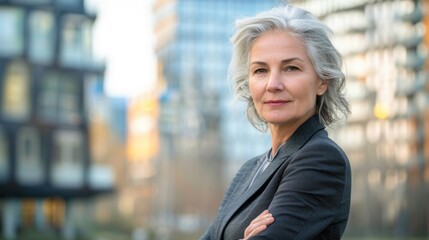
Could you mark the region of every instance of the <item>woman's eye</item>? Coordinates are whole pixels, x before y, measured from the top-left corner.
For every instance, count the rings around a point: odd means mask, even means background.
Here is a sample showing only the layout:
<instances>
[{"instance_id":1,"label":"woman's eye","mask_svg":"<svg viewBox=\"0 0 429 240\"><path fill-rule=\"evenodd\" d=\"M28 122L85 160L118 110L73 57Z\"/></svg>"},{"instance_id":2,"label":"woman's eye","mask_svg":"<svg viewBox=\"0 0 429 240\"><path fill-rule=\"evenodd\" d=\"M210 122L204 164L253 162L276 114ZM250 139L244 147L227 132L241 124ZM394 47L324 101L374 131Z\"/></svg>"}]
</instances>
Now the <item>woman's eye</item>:
<instances>
[{"instance_id":1,"label":"woman's eye","mask_svg":"<svg viewBox=\"0 0 429 240\"><path fill-rule=\"evenodd\" d=\"M295 71L299 70L299 68L294 66L289 66L285 67L285 70L288 71Z\"/></svg>"},{"instance_id":2,"label":"woman's eye","mask_svg":"<svg viewBox=\"0 0 429 240\"><path fill-rule=\"evenodd\" d=\"M268 72L267 71L267 70L262 68L258 68L260 69L256 69L254 72L254 74L259 74Z\"/></svg>"}]
</instances>

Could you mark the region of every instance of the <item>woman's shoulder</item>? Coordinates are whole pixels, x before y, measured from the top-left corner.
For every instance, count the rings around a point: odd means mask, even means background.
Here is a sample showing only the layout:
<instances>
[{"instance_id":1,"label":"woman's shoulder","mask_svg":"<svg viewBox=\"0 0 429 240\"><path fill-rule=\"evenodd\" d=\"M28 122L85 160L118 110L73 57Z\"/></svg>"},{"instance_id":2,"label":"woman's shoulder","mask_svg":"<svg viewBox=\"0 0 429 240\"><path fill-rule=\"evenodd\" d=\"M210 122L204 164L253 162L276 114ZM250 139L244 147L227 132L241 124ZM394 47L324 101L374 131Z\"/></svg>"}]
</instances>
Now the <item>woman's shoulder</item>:
<instances>
[{"instance_id":1,"label":"woman's shoulder","mask_svg":"<svg viewBox=\"0 0 429 240\"><path fill-rule=\"evenodd\" d=\"M331 138L329 136L327 131L323 129L323 130L320 131L314 134L309 140L303 147L304 148L316 148L321 150L330 151L336 151L343 152L343 151L339 144L336 142Z\"/></svg>"},{"instance_id":2,"label":"woman's shoulder","mask_svg":"<svg viewBox=\"0 0 429 240\"><path fill-rule=\"evenodd\" d=\"M311 159L340 160L344 160L348 161L347 155L340 146L340 145L330 138L326 130L322 130L315 134L309 139L307 143L303 145L301 149L297 151L298 155L311 155Z\"/></svg>"}]
</instances>

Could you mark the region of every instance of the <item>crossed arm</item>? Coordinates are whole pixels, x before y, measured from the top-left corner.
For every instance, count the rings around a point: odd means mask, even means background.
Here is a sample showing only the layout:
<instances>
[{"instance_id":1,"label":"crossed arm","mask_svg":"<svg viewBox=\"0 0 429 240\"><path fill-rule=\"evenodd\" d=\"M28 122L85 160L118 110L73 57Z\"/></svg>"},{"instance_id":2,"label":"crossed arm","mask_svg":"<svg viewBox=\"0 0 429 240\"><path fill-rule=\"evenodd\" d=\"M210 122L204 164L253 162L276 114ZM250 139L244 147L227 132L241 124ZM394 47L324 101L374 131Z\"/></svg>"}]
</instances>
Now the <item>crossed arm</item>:
<instances>
[{"instance_id":1,"label":"crossed arm","mask_svg":"<svg viewBox=\"0 0 429 240\"><path fill-rule=\"evenodd\" d=\"M305 152L296 157L284 171L282 180L269 207L251 222L244 232L244 240L251 239L312 239L323 234L326 229L337 220L342 199L347 177L346 168L346 161L339 151L331 151L327 152L323 151L311 151ZM342 234L342 229L335 229L337 236Z\"/></svg>"},{"instance_id":2,"label":"crossed arm","mask_svg":"<svg viewBox=\"0 0 429 240\"><path fill-rule=\"evenodd\" d=\"M250 237L258 235L261 232L265 230L268 226L269 225L274 222L274 219L272 215L268 210L264 210L259 216L255 218L245 230L244 234L244 238L241 240L248 240Z\"/></svg>"},{"instance_id":3,"label":"crossed arm","mask_svg":"<svg viewBox=\"0 0 429 240\"><path fill-rule=\"evenodd\" d=\"M346 156L337 149L325 144L317 144L309 149L303 149L292 156L287 166L283 169L273 196L269 200L266 211L262 212L250 222L240 235L244 240L267 239L313 239L317 238L324 239L339 239L347 221L350 196L350 171ZM211 225L201 239L212 239L213 227Z\"/></svg>"}]
</instances>

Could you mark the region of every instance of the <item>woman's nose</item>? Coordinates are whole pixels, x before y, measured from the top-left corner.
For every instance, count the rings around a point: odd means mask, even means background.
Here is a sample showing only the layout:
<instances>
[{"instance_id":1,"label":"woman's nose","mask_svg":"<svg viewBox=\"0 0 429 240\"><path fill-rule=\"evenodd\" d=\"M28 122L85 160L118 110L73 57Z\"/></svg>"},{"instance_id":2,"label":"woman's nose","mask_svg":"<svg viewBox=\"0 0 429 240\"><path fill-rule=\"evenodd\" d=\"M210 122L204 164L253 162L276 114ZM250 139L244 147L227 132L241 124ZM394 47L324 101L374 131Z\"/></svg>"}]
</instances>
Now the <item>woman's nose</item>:
<instances>
[{"instance_id":1,"label":"woman's nose","mask_svg":"<svg viewBox=\"0 0 429 240\"><path fill-rule=\"evenodd\" d=\"M277 73L273 72L270 73L272 74L270 74L266 89L267 91L272 92L280 91L284 89L284 86L281 77L281 75Z\"/></svg>"}]
</instances>

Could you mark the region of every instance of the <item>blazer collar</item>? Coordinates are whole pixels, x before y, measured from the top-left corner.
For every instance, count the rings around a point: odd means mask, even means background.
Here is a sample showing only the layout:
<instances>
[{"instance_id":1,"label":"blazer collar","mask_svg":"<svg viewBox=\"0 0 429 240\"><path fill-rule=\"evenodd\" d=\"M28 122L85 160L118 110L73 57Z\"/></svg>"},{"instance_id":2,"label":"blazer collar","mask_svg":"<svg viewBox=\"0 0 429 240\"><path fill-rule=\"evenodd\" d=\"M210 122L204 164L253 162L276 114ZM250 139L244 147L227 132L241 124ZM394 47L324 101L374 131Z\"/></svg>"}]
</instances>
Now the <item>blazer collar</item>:
<instances>
[{"instance_id":1,"label":"blazer collar","mask_svg":"<svg viewBox=\"0 0 429 240\"><path fill-rule=\"evenodd\" d=\"M316 114L305 122L296 130L288 141L280 147L276 155L277 159L279 157L285 156L289 157L290 156L304 145L311 137L316 132L325 128L321 122L318 115Z\"/></svg>"},{"instance_id":2,"label":"blazer collar","mask_svg":"<svg viewBox=\"0 0 429 240\"><path fill-rule=\"evenodd\" d=\"M263 174L257 178L249 189L250 195L251 195L263 185L280 166L280 165L298 150L318 131L324 129L324 125L320 121L318 115L316 114L305 122L296 130L288 141L280 147L277 153L272 161L265 170Z\"/></svg>"},{"instance_id":3,"label":"blazer collar","mask_svg":"<svg viewBox=\"0 0 429 240\"><path fill-rule=\"evenodd\" d=\"M222 234L224 228L227 223L236 213L239 208L253 195L263 186L266 181L268 181L275 172L282 164L286 160L298 150L317 132L324 129L324 125L320 122L318 115L316 114L301 125L295 132L287 142L280 147L275 157L265 170L263 174L257 178L249 188L248 187L254 175L266 156L267 153L263 154L251 170L247 172L246 176L243 176L242 186L238 186L236 190L243 192L239 198L231 203L230 209L221 223L221 229L220 233Z\"/></svg>"}]
</instances>

